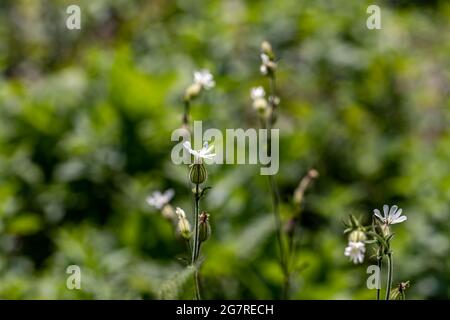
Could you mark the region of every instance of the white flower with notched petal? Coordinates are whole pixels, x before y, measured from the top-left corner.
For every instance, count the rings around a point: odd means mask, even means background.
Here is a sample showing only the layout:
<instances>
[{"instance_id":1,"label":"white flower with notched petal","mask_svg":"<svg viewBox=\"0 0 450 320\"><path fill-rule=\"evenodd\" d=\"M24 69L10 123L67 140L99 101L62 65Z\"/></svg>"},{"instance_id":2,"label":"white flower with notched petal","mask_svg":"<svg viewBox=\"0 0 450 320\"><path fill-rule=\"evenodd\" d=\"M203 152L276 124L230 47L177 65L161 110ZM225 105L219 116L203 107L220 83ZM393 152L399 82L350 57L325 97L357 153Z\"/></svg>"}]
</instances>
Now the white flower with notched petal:
<instances>
[{"instance_id":1,"label":"white flower with notched petal","mask_svg":"<svg viewBox=\"0 0 450 320\"><path fill-rule=\"evenodd\" d=\"M389 225L400 223L407 220L407 216L402 216L402 209L395 205L393 206L389 209L389 205L385 205L384 204L383 209L384 216L381 215L380 210L376 209L374 209L374 215L384 223L384 224Z\"/></svg>"},{"instance_id":2,"label":"white flower with notched petal","mask_svg":"<svg viewBox=\"0 0 450 320\"><path fill-rule=\"evenodd\" d=\"M350 241L345 249L344 254L345 256L349 257L352 262L356 264L358 263L362 263L364 258L365 249L365 245L363 242L357 241L359 242L354 242Z\"/></svg>"},{"instance_id":3,"label":"white flower with notched petal","mask_svg":"<svg viewBox=\"0 0 450 320\"><path fill-rule=\"evenodd\" d=\"M256 100L261 99L265 97L265 92L263 87L259 86L251 89L251 99L255 101Z\"/></svg>"},{"instance_id":4,"label":"white flower with notched petal","mask_svg":"<svg viewBox=\"0 0 450 320\"><path fill-rule=\"evenodd\" d=\"M213 76L208 70L204 69L203 70L197 71L194 72L194 83L195 83L208 90L209 89L213 88L215 86L215 82L213 78Z\"/></svg>"},{"instance_id":5,"label":"white flower with notched petal","mask_svg":"<svg viewBox=\"0 0 450 320\"><path fill-rule=\"evenodd\" d=\"M166 204L168 204L173 197L174 195L174 191L173 189L169 189L162 193L160 191L156 191L146 198L146 201L149 205L154 207L159 210L163 208Z\"/></svg>"},{"instance_id":6,"label":"white flower with notched petal","mask_svg":"<svg viewBox=\"0 0 450 320\"><path fill-rule=\"evenodd\" d=\"M203 148L197 151L198 150L193 150L189 141L184 141L183 146L193 155L195 159L195 163L202 163L202 159L212 159L214 158L216 154L212 152L214 148L214 145L208 146L208 142L204 142Z\"/></svg>"}]
</instances>

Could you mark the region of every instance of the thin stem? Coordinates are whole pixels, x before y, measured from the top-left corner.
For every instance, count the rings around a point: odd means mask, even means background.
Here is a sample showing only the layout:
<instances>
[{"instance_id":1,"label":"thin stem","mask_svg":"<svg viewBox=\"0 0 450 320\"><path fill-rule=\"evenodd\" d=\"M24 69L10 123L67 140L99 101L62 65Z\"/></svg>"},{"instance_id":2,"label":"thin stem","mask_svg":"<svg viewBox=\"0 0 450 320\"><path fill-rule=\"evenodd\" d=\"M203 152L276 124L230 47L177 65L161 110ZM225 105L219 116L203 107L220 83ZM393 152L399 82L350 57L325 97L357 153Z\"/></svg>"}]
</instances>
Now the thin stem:
<instances>
[{"instance_id":1,"label":"thin stem","mask_svg":"<svg viewBox=\"0 0 450 320\"><path fill-rule=\"evenodd\" d=\"M289 269L287 263L286 256L283 244L283 239L281 218L280 214L279 209L280 198L278 188L275 179L273 175L268 175L270 190L275 221L277 232L277 241L279 246L280 254L280 264L283 271L284 276L283 293L283 299L287 299L290 283ZM268 136L267 149L268 155L271 156L271 143L272 139L271 134L272 125L275 121L275 113L276 103L274 102L275 98L276 88L275 76L273 73L269 78L269 87L270 92L269 105L271 109L270 116L267 120L265 126L268 132Z\"/></svg>"},{"instance_id":2,"label":"thin stem","mask_svg":"<svg viewBox=\"0 0 450 320\"><path fill-rule=\"evenodd\" d=\"M201 300L200 288L199 281L199 272L197 268L196 267L194 272L195 290L195 294L196 300Z\"/></svg>"},{"instance_id":3,"label":"thin stem","mask_svg":"<svg viewBox=\"0 0 450 320\"><path fill-rule=\"evenodd\" d=\"M381 279L379 279L379 281L377 283L377 300L380 300L381 288ZM382 261L383 257L382 256L377 259L378 261L379 275L381 278L382 270Z\"/></svg>"},{"instance_id":4,"label":"thin stem","mask_svg":"<svg viewBox=\"0 0 450 320\"><path fill-rule=\"evenodd\" d=\"M196 184L195 191L195 250L194 263L197 259L199 254L200 245L199 240L199 204L200 200L199 193L199 186L200 185ZM200 167L197 166L197 170L200 170Z\"/></svg>"},{"instance_id":5,"label":"thin stem","mask_svg":"<svg viewBox=\"0 0 450 320\"><path fill-rule=\"evenodd\" d=\"M392 282L393 272L393 261L392 254L390 253L387 254L388 260L388 276L386 294L386 300L389 300L390 298L390 294Z\"/></svg>"},{"instance_id":6,"label":"thin stem","mask_svg":"<svg viewBox=\"0 0 450 320\"><path fill-rule=\"evenodd\" d=\"M187 129L189 125L189 119L190 105L190 101L188 100L184 100L184 111L182 121L183 124Z\"/></svg>"},{"instance_id":7,"label":"thin stem","mask_svg":"<svg viewBox=\"0 0 450 320\"><path fill-rule=\"evenodd\" d=\"M193 241L192 260L192 265L195 269L194 273L195 291L197 300L201 300L199 281L199 274L198 267L196 264L199 253L200 246L199 243L199 203L200 199L199 194L199 184L195 184L195 192L194 199L195 197L194 220L194 237Z\"/></svg>"}]
</instances>

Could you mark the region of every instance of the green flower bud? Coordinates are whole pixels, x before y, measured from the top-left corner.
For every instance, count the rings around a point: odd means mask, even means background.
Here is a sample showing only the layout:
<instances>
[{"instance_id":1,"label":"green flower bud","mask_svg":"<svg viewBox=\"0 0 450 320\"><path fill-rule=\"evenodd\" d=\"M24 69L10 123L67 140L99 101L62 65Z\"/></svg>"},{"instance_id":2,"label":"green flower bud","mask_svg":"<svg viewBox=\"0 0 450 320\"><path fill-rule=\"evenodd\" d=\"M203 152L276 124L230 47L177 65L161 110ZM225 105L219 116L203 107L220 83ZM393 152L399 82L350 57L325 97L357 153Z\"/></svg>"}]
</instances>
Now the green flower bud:
<instances>
[{"instance_id":1,"label":"green flower bud","mask_svg":"<svg viewBox=\"0 0 450 320\"><path fill-rule=\"evenodd\" d=\"M192 165L191 164L189 175L190 181L194 184L200 184L207 180L207 172L205 166L201 163L196 163Z\"/></svg>"},{"instance_id":2,"label":"green flower bud","mask_svg":"<svg viewBox=\"0 0 450 320\"><path fill-rule=\"evenodd\" d=\"M211 234L211 228L209 222L209 214L203 211L200 216L199 219L199 238L200 242L204 242L204 241L208 240Z\"/></svg>"},{"instance_id":3,"label":"green flower bud","mask_svg":"<svg viewBox=\"0 0 450 320\"><path fill-rule=\"evenodd\" d=\"M348 238L350 242L364 242L367 238L364 232L360 230L355 230L350 233Z\"/></svg>"}]
</instances>

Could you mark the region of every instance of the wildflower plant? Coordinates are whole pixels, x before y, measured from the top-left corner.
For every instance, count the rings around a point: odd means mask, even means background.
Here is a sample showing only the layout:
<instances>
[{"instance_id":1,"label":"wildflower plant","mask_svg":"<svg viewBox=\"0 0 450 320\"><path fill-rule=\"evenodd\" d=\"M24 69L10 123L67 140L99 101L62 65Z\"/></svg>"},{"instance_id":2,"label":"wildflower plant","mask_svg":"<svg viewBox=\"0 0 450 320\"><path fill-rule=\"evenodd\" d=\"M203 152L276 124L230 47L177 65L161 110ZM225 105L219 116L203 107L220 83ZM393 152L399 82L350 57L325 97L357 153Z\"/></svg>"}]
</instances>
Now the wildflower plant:
<instances>
[{"instance_id":1,"label":"wildflower plant","mask_svg":"<svg viewBox=\"0 0 450 320\"><path fill-rule=\"evenodd\" d=\"M297 266L294 265L296 249L296 236L302 208L302 202L305 191L311 182L318 177L318 172L312 168L301 181L294 193L293 200L295 207L291 216L284 221L280 213L280 197L278 187L274 175L268 175L269 184L279 252L279 264L283 274L283 285L281 298L288 299L291 285L291 279L293 272L297 270ZM260 72L264 77L268 79L268 95L262 85L251 89L250 94L253 109L257 112L260 123L260 127L268 132L267 152L270 157L272 152L271 147L271 131L277 120L277 113L280 102L280 98L276 95L276 75L277 67L276 56L269 42L263 41L261 45L260 59L261 58Z\"/></svg>"},{"instance_id":2,"label":"wildflower plant","mask_svg":"<svg viewBox=\"0 0 450 320\"><path fill-rule=\"evenodd\" d=\"M207 170L204 163L206 159L212 160L215 156L214 149L214 145L210 145L205 141L202 148L198 150L193 149L190 141L186 141L182 144L185 149L193 158L193 162L189 167L189 181L192 186L192 190L194 202L193 227L192 233L189 223L183 210L179 209L179 219L178 228L181 235L187 240L190 253L190 264L194 269L195 299L201 299L199 279L199 261L201 244L209 239L211 233L211 229L209 221L209 214L203 211L200 214L200 201L205 195L209 187L202 187L208 177ZM184 97L184 104L183 125L185 129L189 130L189 114L191 101L197 97L203 90L208 90L215 86L214 76L206 69L194 72L194 82L186 89Z\"/></svg>"},{"instance_id":3,"label":"wildflower plant","mask_svg":"<svg viewBox=\"0 0 450 320\"><path fill-rule=\"evenodd\" d=\"M405 290L409 285L409 281L400 283L400 285L391 291L394 271L393 262L393 251L391 245L392 240L395 234L391 230L392 225L406 221L407 217L402 215L402 210L395 205L391 206L383 205L383 215L378 208L373 210L372 224L364 227L359 220L352 215L349 216L349 220L345 224L346 228L343 233L348 235L348 244L344 251L344 255L350 259L354 264L359 264L363 263L367 251L366 246L373 246L375 252L374 256L376 259L380 277L385 257L387 262L387 267L386 300L393 299L406 299ZM377 300L380 300L381 290L381 286L377 286Z\"/></svg>"}]
</instances>

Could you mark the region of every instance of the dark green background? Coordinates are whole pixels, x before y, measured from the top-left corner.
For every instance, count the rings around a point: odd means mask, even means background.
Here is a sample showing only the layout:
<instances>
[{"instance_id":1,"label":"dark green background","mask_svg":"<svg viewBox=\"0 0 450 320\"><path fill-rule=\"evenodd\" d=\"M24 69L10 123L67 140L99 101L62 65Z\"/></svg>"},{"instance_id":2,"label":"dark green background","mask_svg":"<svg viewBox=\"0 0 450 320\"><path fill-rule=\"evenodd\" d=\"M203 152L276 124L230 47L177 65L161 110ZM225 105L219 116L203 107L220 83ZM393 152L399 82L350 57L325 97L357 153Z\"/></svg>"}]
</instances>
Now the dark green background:
<instances>
[{"instance_id":1,"label":"dark green background","mask_svg":"<svg viewBox=\"0 0 450 320\"><path fill-rule=\"evenodd\" d=\"M0 5L0 299L68 299L192 298L192 281L177 258L185 256L185 245L175 237L172 226L145 203L145 197L154 190L172 188L177 192L172 205L184 207L190 217L192 206L185 166L172 165L170 133L181 124L183 90L192 82L192 72L198 68L209 68L215 76L217 87L203 95L193 106L192 119L204 120L204 127L224 128L247 128L257 126L249 95L250 87L267 84L259 74L259 46L262 40L270 40L280 60L278 73L281 110L277 125L281 130L280 152L281 166L277 178L281 191L283 216L293 212L292 194L301 177L313 166L320 172L320 178L307 192L301 221L298 262L302 269L295 278L292 299L373 299L376 292L366 289L366 266L353 266L343 254L346 243L341 222L351 213L369 221L373 209L395 204L401 206L409 221L394 227L395 283L411 280L408 298L425 299L450 297L450 209L450 98L450 3L446 1L358 1L340 0L220 1L168 0L140 1L121 0L49 1L1 0ZM282 275L277 264L277 249L266 179L259 175L258 166L210 165L208 185L213 188L202 206L211 214L212 238L203 248L206 259L201 270L204 298L248 298L267 299L279 297ZM66 7L77 3L82 9L82 30L69 31L65 26ZM66 290L66 266L78 264L82 271L82 290ZM382 30L366 29L367 5L378 4L382 11Z\"/></svg>"}]
</instances>

